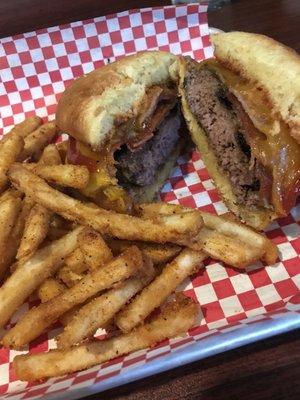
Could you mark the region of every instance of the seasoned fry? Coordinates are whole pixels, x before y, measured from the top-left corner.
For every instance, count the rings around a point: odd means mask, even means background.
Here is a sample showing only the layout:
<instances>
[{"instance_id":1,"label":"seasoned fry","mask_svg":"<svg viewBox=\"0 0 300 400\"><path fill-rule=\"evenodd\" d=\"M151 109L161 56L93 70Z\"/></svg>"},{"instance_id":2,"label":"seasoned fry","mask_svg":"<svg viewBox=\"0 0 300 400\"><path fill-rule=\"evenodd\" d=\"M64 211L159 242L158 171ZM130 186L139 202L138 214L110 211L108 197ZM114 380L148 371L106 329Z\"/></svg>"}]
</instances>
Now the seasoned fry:
<instances>
[{"instance_id":1,"label":"seasoned fry","mask_svg":"<svg viewBox=\"0 0 300 400\"><path fill-rule=\"evenodd\" d=\"M32 381L61 375L85 369L122 355L151 346L165 339L176 336L186 331L195 324L198 306L192 300L182 295L177 295L176 301L167 304L162 313L150 322L139 327L130 333L121 335L108 340L100 341L94 341L80 346L76 346L67 350L52 350L47 353L41 353L16 356L13 362L13 366L18 379Z\"/></svg>"},{"instance_id":2,"label":"seasoned fry","mask_svg":"<svg viewBox=\"0 0 300 400\"><path fill-rule=\"evenodd\" d=\"M16 198L12 193L9 197L9 194L6 199L0 202L0 279L2 278L8 266L6 262L6 258L5 254L7 249L7 243L8 245L10 235L13 229L20 210L22 202L20 198Z\"/></svg>"},{"instance_id":3,"label":"seasoned fry","mask_svg":"<svg viewBox=\"0 0 300 400\"><path fill-rule=\"evenodd\" d=\"M86 263L85 256L83 253L82 248L78 247L67 257L65 261L65 265L58 271L58 276L68 287L72 287L82 279L83 275L82 275L88 268L88 264ZM87 236L83 231L83 235L79 237L79 247L82 246L82 242L86 236L87 238L91 230L87 228Z\"/></svg>"},{"instance_id":4,"label":"seasoned fry","mask_svg":"<svg viewBox=\"0 0 300 400\"><path fill-rule=\"evenodd\" d=\"M55 273L59 267L63 264L64 258L74 250L77 245L77 238L83 228L79 227L58 240L39 250L27 260L17 263L15 270L0 288L0 326L3 326L17 309L34 290L39 287L44 280Z\"/></svg>"},{"instance_id":5,"label":"seasoned fry","mask_svg":"<svg viewBox=\"0 0 300 400\"><path fill-rule=\"evenodd\" d=\"M7 172L12 163L16 161L18 157L23 150L24 146L24 140L20 135L14 134L16 135L11 135L4 140L0 141L0 193L4 191L8 183Z\"/></svg>"},{"instance_id":6,"label":"seasoned fry","mask_svg":"<svg viewBox=\"0 0 300 400\"><path fill-rule=\"evenodd\" d=\"M87 257L83 252L81 247L83 246L83 242L85 239L89 240L90 235L92 231L92 238L94 235L95 231L87 228L85 232L79 238L79 247L74 250L65 260L65 264L58 272L58 276L68 287L72 287L82 279L84 272L88 270L89 266L86 260ZM99 248L99 253L100 255L103 249ZM97 248L95 248L94 251L97 252ZM109 261L107 257L106 261ZM110 258L112 258L112 254Z\"/></svg>"},{"instance_id":7,"label":"seasoned fry","mask_svg":"<svg viewBox=\"0 0 300 400\"><path fill-rule=\"evenodd\" d=\"M12 264L15 259L23 233L26 221L31 209L33 205L32 200L26 197L22 200L21 210L18 216L10 235L10 244L7 248L6 251L2 257L0 263L0 269L2 268L7 269L9 266L12 273L15 267L15 264Z\"/></svg>"},{"instance_id":8,"label":"seasoned fry","mask_svg":"<svg viewBox=\"0 0 300 400\"><path fill-rule=\"evenodd\" d=\"M203 246L203 250L207 251L211 256L237 267L241 268L246 266L257 260L261 259L269 264L274 264L278 257L278 250L275 244L263 235L241 223L232 221L224 217L215 215L198 210L202 217L206 227L219 233L217 241L221 244L221 237L223 237L224 243L228 250L226 253L228 257L222 259L222 251L216 251L217 245L213 253ZM142 204L137 206L136 211L139 216L150 217L156 217L161 214L166 215L194 211L193 209L165 203L154 203L150 204ZM210 232L206 230L203 230L199 233L200 245L206 243L204 236ZM211 241L210 244L213 245L213 237L211 232L210 234ZM238 253L234 254L234 248L236 248ZM231 252L233 258L229 257ZM207 246L211 249L211 245ZM232 245L232 250L229 249ZM240 259L238 258L240 253Z\"/></svg>"},{"instance_id":9,"label":"seasoned fry","mask_svg":"<svg viewBox=\"0 0 300 400\"><path fill-rule=\"evenodd\" d=\"M10 200L12 197L18 198L20 198L22 197L22 193L19 191L13 188L12 188L5 190L0 196L0 202L6 201L9 197Z\"/></svg>"},{"instance_id":10,"label":"seasoned fry","mask_svg":"<svg viewBox=\"0 0 300 400\"><path fill-rule=\"evenodd\" d=\"M44 150L38 163L41 165L46 165L50 166L53 165L57 165L61 164L61 158L58 150L56 145L54 144L48 144L50 145L46 146Z\"/></svg>"},{"instance_id":11,"label":"seasoned fry","mask_svg":"<svg viewBox=\"0 0 300 400\"><path fill-rule=\"evenodd\" d=\"M150 258L154 265L166 263L172 260L176 256L178 255L181 250L181 247L173 244L164 244L164 245L156 243L149 243L136 241L132 242L124 240L112 239L107 239L107 243L112 250L114 255L118 255L127 248L135 244L146 256Z\"/></svg>"},{"instance_id":12,"label":"seasoned fry","mask_svg":"<svg viewBox=\"0 0 300 400\"><path fill-rule=\"evenodd\" d=\"M53 213L42 206L38 204L34 204L28 216L25 226L19 249L18 250L16 258L19 260L23 257L25 257L34 252L44 240L48 233L51 219ZM57 150L54 145L48 145L44 150L42 155L39 161L39 165L55 165L61 162L59 154Z\"/></svg>"},{"instance_id":13,"label":"seasoned fry","mask_svg":"<svg viewBox=\"0 0 300 400\"><path fill-rule=\"evenodd\" d=\"M93 299L81 308L65 328L62 334L57 337L58 348L66 348L76 344L93 335L98 328L104 328L106 325L121 308L137 293L145 286L151 282L155 275L155 271L151 262L147 259L143 268L143 273L138 274L138 276L127 279L121 286L112 289Z\"/></svg>"},{"instance_id":14,"label":"seasoned fry","mask_svg":"<svg viewBox=\"0 0 300 400\"><path fill-rule=\"evenodd\" d=\"M8 136L13 136L16 134L24 138L37 129L42 123L43 122L41 118L37 116L33 116L27 118L23 121L15 126L5 137Z\"/></svg>"},{"instance_id":15,"label":"seasoned fry","mask_svg":"<svg viewBox=\"0 0 300 400\"><path fill-rule=\"evenodd\" d=\"M46 180L63 186L75 188L79 189L83 189L87 184L89 180L89 171L86 166L72 165L46 165L31 163L26 164L22 166L31 171Z\"/></svg>"},{"instance_id":16,"label":"seasoned fry","mask_svg":"<svg viewBox=\"0 0 300 400\"><path fill-rule=\"evenodd\" d=\"M83 277L84 276L71 270L66 266L64 266L58 271L57 275L60 280L68 287L71 287L78 283Z\"/></svg>"},{"instance_id":17,"label":"seasoned fry","mask_svg":"<svg viewBox=\"0 0 300 400\"><path fill-rule=\"evenodd\" d=\"M197 271L200 267L202 262L206 257L205 253L192 251L194 250L185 249L170 263L162 270L161 274L156 277L138 296L134 298L132 302L127 305L115 318L116 325L124 332L128 332L144 320L155 308L159 307L184 279Z\"/></svg>"},{"instance_id":18,"label":"seasoned fry","mask_svg":"<svg viewBox=\"0 0 300 400\"><path fill-rule=\"evenodd\" d=\"M31 209L27 220L25 224L23 235L21 241L16 257L19 260L24 257L26 257L34 253L39 246L43 241L47 234L50 222L51 215L49 211L39 204L35 204Z\"/></svg>"},{"instance_id":19,"label":"seasoned fry","mask_svg":"<svg viewBox=\"0 0 300 400\"><path fill-rule=\"evenodd\" d=\"M75 306L82 303L99 292L109 288L114 284L124 280L136 272L143 265L142 255L138 248L134 246L124 252L105 266L88 274L80 281L75 285L49 301L29 310L21 320L11 329L6 334L2 340L2 344L6 347L19 348L35 339L49 326L53 324L59 317Z\"/></svg>"},{"instance_id":20,"label":"seasoned fry","mask_svg":"<svg viewBox=\"0 0 300 400\"><path fill-rule=\"evenodd\" d=\"M171 226L163 223L157 224L151 220L143 219L113 212L99 208L92 208L50 187L47 183L24 168L21 165L15 164L10 168L9 175L11 180L18 189L28 195L34 196L36 202L61 215L65 218L91 227L103 234L123 239L149 241L161 243L169 242L189 246L193 243L194 238L199 232L202 226L202 217L197 213L198 217L194 219L193 226L188 225L188 227L181 226L179 232L177 223L175 228Z\"/></svg>"},{"instance_id":21,"label":"seasoned fry","mask_svg":"<svg viewBox=\"0 0 300 400\"><path fill-rule=\"evenodd\" d=\"M92 229L88 229L81 235L80 242L80 248L84 256L85 262L88 266L88 268L92 271L104 265L113 258L112 252L103 239L99 233Z\"/></svg>"},{"instance_id":22,"label":"seasoned fry","mask_svg":"<svg viewBox=\"0 0 300 400\"><path fill-rule=\"evenodd\" d=\"M199 241L203 250L210 256L215 259L220 260L224 262L237 268L243 269L248 265L260 259L261 254L261 250L250 246L246 246L243 242L236 238L229 237L222 234L217 231L204 227L202 230L202 234L198 235Z\"/></svg>"},{"instance_id":23,"label":"seasoned fry","mask_svg":"<svg viewBox=\"0 0 300 400\"><path fill-rule=\"evenodd\" d=\"M66 312L66 313L59 317L59 322L64 326L68 325L70 322L74 317L78 311L80 309L81 305L79 305L72 308L72 309Z\"/></svg>"},{"instance_id":24,"label":"seasoned fry","mask_svg":"<svg viewBox=\"0 0 300 400\"><path fill-rule=\"evenodd\" d=\"M57 296L65 290L68 288L62 283L56 279L54 278L49 278L44 281L44 282L40 287L38 290L38 296L42 303L44 303L48 301ZM62 325L66 326L71 320L74 316L78 310L78 309L79 308L75 307L60 317L59 320L62 324Z\"/></svg>"},{"instance_id":25,"label":"seasoned fry","mask_svg":"<svg viewBox=\"0 0 300 400\"><path fill-rule=\"evenodd\" d=\"M66 286L54 278L47 278L38 289L38 296L42 303L44 303L48 301L62 293L66 288Z\"/></svg>"},{"instance_id":26,"label":"seasoned fry","mask_svg":"<svg viewBox=\"0 0 300 400\"><path fill-rule=\"evenodd\" d=\"M29 157L34 160L38 160L43 150L52 140L56 136L58 132L57 128L54 121L43 124L34 131L28 135L25 139L24 149L18 158L19 161L23 161Z\"/></svg>"},{"instance_id":27,"label":"seasoned fry","mask_svg":"<svg viewBox=\"0 0 300 400\"><path fill-rule=\"evenodd\" d=\"M67 156L68 145L68 141L62 141L58 143L57 142L56 147L59 153L63 164L66 164Z\"/></svg>"},{"instance_id":28,"label":"seasoned fry","mask_svg":"<svg viewBox=\"0 0 300 400\"><path fill-rule=\"evenodd\" d=\"M65 266L70 270L78 274L80 274L84 272L88 269L88 266L85 261L85 257L80 247L78 247L66 258L65 262ZM82 245L82 237L81 237L79 242L79 246Z\"/></svg>"},{"instance_id":29,"label":"seasoned fry","mask_svg":"<svg viewBox=\"0 0 300 400\"><path fill-rule=\"evenodd\" d=\"M234 223L228 219L216 216L212 214L208 213L200 212L203 218L207 227L218 230L222 234L227 235L233 238L238 238L245 245L250 248L255 248L259 249L262 253L260 257L262 260L269 264L273 264L277 261L278 255L278 250L276 245L264 235L255 231L254 230L239 222Z\"/></svg>"}]
</instances>

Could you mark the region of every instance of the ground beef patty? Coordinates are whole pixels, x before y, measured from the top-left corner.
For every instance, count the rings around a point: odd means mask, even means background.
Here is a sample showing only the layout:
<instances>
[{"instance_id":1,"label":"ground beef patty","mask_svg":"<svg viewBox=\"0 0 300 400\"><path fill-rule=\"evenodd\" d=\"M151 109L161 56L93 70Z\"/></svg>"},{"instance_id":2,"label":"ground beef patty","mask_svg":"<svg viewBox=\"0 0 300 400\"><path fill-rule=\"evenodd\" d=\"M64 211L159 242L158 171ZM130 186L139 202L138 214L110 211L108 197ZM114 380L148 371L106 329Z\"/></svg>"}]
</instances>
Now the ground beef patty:
<instances>
[{"instance_id":1,"label":"ground beef patty","mask_svg":"<svg viewBox=\"0 0 300 400\"><path fill-rule=\"evenodd\" d=\"M207 135L217 157L219 165L222 170L229 178L232 184L233 191L239 204L243 204L249 207L256 206L260 203L259 193L260 183L258 178L256 161L251 159L251 151L243 133L243 127L239 118L234 109L234 104L228 99L228 91L215 74L207 69L203 68L199 70L191 61L188 65L184 83L188 104L197 121L202 127Z\"/></svg>"},{"instance_id":2,"label":"ground beef patty","mask_svg":"<svg viewBox=\"0 0 300 400\"><path fill-rule=\"evenodd\" d=\"M149 140L136 150L134 151L129 150L126 146L123 146L121 150L115 153L115 157L117 164L118 174L117 172L118 180L122 183L129 183L134 185L143 186L149 185L154 182L157 171L165 162L178 143L179 141L179 131L181 123L181 118L179 109L176 107L164 120L160 125L154 134L153 138Z\"/></svg>"}]
</instances>

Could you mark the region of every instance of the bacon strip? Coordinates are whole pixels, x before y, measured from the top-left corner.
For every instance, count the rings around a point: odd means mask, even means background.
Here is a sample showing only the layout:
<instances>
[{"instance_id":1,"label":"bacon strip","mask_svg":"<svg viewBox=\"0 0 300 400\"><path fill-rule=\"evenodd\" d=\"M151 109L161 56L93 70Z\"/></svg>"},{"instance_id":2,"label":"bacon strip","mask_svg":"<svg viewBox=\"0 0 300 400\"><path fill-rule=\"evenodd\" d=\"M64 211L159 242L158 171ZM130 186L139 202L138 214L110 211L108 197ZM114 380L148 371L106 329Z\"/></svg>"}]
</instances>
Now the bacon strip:
<instances>
[{"instance_id":1,"label":"bacon strip","mask_svg":"<svg viewBox=\"0 0 300 400\"><path fill-rule=\"evenodd\" d=\"M153 137L153 133L174 106L175 106L177 99L176 91L158 86L153 86L148 89L144 99L140 114L137 120L136 124L139 134L135 137L127 142L128 147L132 152L139 147L152 137Z\"/></svg>"}]
</instances>

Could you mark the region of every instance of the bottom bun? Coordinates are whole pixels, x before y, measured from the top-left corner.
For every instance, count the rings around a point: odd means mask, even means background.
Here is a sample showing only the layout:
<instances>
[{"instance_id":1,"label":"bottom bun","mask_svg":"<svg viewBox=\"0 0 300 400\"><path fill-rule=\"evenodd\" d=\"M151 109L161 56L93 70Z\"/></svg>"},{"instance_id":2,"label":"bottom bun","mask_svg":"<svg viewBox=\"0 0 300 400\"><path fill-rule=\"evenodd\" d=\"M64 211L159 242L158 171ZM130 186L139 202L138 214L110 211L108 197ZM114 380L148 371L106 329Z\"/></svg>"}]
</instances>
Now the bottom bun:
<instances>
[{"instance_id":1,"label":"bottom bun","mask_svg":"<svg viewBox=\"0 0 300 400\"><path fill-rule=\"evenodd\" d=\"M181 82L179 90L181 96L182 108L183 114L191 135L192 139L200 152L204 163L208 170L208 171L224 202L229 209L231 211L244 222L248 225L258 230L262 230L273 220L277 218L277 215L272 211L264 208L250 209L237 203L235 194L233 192L229 178L220 171L217 159L213 151L210 147L209 142L205 133L190 110L186 99L183 87L183 82L185 73L184 66L181 64Z\"/></svg>"}]
</instances>

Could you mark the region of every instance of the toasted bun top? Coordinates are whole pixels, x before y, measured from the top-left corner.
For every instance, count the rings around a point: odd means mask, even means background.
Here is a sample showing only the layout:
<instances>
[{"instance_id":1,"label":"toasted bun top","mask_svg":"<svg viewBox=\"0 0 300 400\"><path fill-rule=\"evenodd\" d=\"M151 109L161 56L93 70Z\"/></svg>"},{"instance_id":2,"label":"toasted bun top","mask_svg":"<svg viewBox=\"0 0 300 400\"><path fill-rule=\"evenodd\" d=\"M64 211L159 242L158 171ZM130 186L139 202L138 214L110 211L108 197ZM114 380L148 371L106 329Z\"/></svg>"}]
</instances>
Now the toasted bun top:
<instances>
[{"instance_id":1,"label":"toasted bun top","mask_svg":"<svg viewBox=\"0 0 300 400\"><path fill-rule=\"evenodd\" d=\"M287 124L291 135L300 143L300 56L291 49L279 43L274 40L262 35L243 32L231 32L213 35L212 40L215 49L214 53L216 58L222 65L242 78L259 91L262 92L267 100L270 111L275 119L281 118L283 122ZM248 107L247 112L255 124L255 111L251 114L251 108ZM276 129L280 129L279 124ZM241 102L245 105L240 97Z\"/></svg>"},{"instance_id":2,"label":"toasted bun top","mask_svg":"<svg viewBox=\"0 0 300 400\"><path fill-rule=\"evenodd\" d=\"M88 145L97 150L114 131L116 126L121 122L136 116L147 87L163 83L176 78L177 68L177 57L167 52L155 51L149 51L126 57L98 69L76 80L67 88L59 102L56 115L56 120L60 129Z\"/></svg>"}]
</instances>

